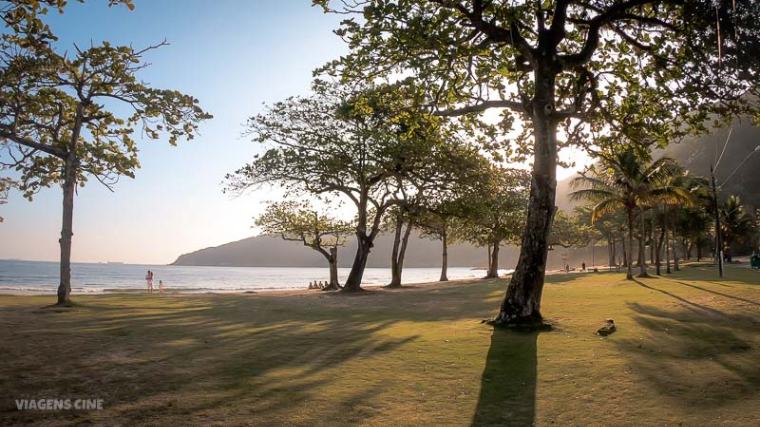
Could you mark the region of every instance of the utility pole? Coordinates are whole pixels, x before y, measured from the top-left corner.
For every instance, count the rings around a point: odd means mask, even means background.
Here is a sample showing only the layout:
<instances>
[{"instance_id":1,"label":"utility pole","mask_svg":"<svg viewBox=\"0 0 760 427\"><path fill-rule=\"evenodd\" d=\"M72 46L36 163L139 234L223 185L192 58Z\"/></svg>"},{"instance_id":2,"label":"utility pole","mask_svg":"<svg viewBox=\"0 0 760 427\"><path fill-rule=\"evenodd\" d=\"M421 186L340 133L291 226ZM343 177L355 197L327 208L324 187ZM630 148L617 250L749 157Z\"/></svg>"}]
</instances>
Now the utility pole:
<instances>
[{"instance_id":1,"label":"utility pole","mask_svg":"<svg viewBox=\"0 0 760 427\"><path fill-rule=\"evenodd\" d=\"M717 193L717 189L713 165L710 166L711 182L712 194L715 218L715 256L716 256L719 273L719 277L723 278L723 258L721 238L721 229L719 207Z\"/></svg>"}]
</instances>

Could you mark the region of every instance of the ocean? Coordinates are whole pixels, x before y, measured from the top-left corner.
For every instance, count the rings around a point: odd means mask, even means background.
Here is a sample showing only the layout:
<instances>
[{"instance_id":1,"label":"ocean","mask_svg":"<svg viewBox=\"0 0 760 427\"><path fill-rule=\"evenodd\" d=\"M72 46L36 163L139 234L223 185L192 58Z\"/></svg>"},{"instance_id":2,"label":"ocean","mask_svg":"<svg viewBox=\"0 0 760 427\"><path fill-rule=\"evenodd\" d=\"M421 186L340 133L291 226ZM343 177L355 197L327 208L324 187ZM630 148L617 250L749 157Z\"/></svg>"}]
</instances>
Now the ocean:
<instances>
[{"instance_id":1,"label":"ocean","mask_svg":"<svg viewBox=\"0 0 760 427\"><path fill-rule=\"evenodd\" d=\"M146 286L145 277L147 270L154 271L154 289L158 287L159 280L163 281L166 290L188 292L236 292L305 289L310 281L328 281L328 268L232 267L146 265L107 263L72 263L72 294L145 290ZM0 293L55 293L58 283L59 266L57 262L0 260ZM403 275L403 284L423 283L437 281L440 275L440 268L404 268ZM363 286L378 286L388 284L391 277L390 268L366 268L363 279ZM485 270L451 266L448 270L449 280L484 277ZM342 283L349 273L349 268L339 268L339 277ZM506 269L499 274L507 274Z\"/></svg>"}]
</instances>

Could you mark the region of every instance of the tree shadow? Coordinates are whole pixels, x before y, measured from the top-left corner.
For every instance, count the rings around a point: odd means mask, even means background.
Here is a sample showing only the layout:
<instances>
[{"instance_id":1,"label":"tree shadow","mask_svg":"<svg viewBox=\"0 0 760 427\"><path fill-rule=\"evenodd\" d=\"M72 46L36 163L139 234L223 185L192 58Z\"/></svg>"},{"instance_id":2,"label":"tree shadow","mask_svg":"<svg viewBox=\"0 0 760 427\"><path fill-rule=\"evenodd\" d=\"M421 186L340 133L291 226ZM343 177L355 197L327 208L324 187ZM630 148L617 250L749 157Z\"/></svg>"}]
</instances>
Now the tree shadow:
<instances>
[{"instance_id":1,"label":"tree shadow","mask_svg":"<svg viewBox=\"0 0 760 427\"><path fill-rule=\"evenodd\" d=\"M693 311L697 315L702 316L706 316L710 318L721 318L726 320L730 320L742 323L752 324L756 321L751 317L732 313L728 313L706 305L695 302L666 290L655 287L644 283L634 277L633 281L638 285L642 287L665 295L682 303L683 307L687 310ZM683 284L708 292L727 296L727 295L713 291L706 290L703 288L686 284L682 282L672 281L673 282ZM737 298L740 300L745 301L743 298Z\"/></svg>"},{"instance_id":2,"label":"tree shadow","mask_svg":"<svg viewBox=\"0 0 760 427\"><path fill-rule=\"evenodd\" d=\"M57 398L104 398L106 410L98 413L40 411L20 412L0 406L0 418L12 424L65 419L72 423L111 422L118 424L139 424L160 418L168 423L181 420L190 424L216 424L241 417L252 423L270 424L310 401L321 406L320 412L301 411L301 419L306 425L318 422L314 417L347 410L347 402L366 399L374 390L374 384L363 384L341 391L341 396L321 396L319 391L337 381L353 384L355 380L341 376L340 366L370 357L379 357L415 341L419 336L411 332L390 334L385 331L412 314L401 310L383 317L333 304L327 309L312 303L319 296L257 299L234 295L229 297L145 299L128 308L115 297L110 304L102 304L107 298L81 304L78 310L58 315L43 324L24 326L8 356L13 362L0 371L9 396L36 397L29 392L42 390ZM92 311L97 321L87 316Z\"/></svg>"},{"instance_id":3,"label":"tree shadow","mask_svg":"<svg viewBox=\"0 0 760 427\"><path fill-rule=\"evenodd\" d=\"M698 286L697 285L679 281L673 281L676 283L699 290L705 292L742 302L756 306L760 306L760 302L758 302L744 298L724 293Z\"/></svg>"},{"instance_id":4,"label":"tree shadow","mask_svg":"<svg viewBox=\"0 0 760 427\"><path fill-rule=\"evenodd\" d=\"M713 408L733 403L740 399L756 394L760 389L760 366L756 363L760 354L756 340L757 322L753 317L713 310L674 296L678 300L687 302L683 309L671 310L631 302L627 306L635 313L633 320L645 329L645 337L617 340L613 341L629 359L629 367L665 398L687 407ZM661 290L657 290L668 295L673 295Z\"/></svg>"},{"instance_id":5,"label":"tree shadow","mask_svg":"<svg viewBox=\"0 0 760 427\"><path fill-rule=\"evenodd\" d=\"M537 339L539 332L522 332L497 328L492 333L490 346L481 380L481 387L476 409L472 421L472 426L488 426L492 425L513 426L533 426L535 418L537 369Z\"/></svg>"}]
</instances>

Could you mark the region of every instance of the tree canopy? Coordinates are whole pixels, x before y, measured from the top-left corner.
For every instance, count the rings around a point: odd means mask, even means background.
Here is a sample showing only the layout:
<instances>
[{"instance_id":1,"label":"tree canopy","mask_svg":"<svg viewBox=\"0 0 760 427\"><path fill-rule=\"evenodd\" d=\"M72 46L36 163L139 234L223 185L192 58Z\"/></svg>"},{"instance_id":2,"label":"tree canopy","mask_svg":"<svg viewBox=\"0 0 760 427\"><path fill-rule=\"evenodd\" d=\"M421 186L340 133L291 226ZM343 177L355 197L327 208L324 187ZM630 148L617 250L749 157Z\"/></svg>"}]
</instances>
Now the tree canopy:
<instances>
[{"instance_id":1,"label":"tree canopy","mask_svg":"<svg viewBox=\"0 0 760 427\"><path fill-rule=\"evenodd\" d=\"M477 153L474 149L456 143L457 137L442 120L419 109L415 93L389 85L350 87L316 80L312 96L295 97L273 104L266 113L252 117L249 122L249 133L255 141L271 145L266 151L228 177L230 190L240 190L265 183L276 183L291 191L305 191L315 195L341 194L357 209L356 233L359 244L352 273L346 283L347 290L359 287L366 258L381 227L382 217L390 207L421 198L432 184L440 189L444 182L453 182L460 167L441 167L447 162L454 164L452 153Z\"/></svg>"},{"instance_id":2,"label":"tree canopy","mask_svg":"<svg viewBox=\"0 0 760 427\"><path fill-rule=\"evenodd\" d=\"M456 1L440 0L369 0L353 2L314 0L317 5L346 17L335 32L348 43L351 52L317 70L351 82L412 76L415 84L424 87L430 109L443 116L458 116L461 125L483 129L515 160L533 155L533 172L528 213L517 266L494 324L541 323L540 305L551 224L555 211L557 152L563 146L574 144L593 150L599 145L618 143L620 134L638 143L667 142L687 132L705 130L705 119L755 111L750 101L757 94L760 71L757 49L760 44L760 5L753 1L719 2L717 6L710 0L573 0L496 2L483 0ZM482 112L498 108L502 116L496 123L483 120ZM498 137L511 130L518 135L508 141Z\"/></svg>"}]
</instances>

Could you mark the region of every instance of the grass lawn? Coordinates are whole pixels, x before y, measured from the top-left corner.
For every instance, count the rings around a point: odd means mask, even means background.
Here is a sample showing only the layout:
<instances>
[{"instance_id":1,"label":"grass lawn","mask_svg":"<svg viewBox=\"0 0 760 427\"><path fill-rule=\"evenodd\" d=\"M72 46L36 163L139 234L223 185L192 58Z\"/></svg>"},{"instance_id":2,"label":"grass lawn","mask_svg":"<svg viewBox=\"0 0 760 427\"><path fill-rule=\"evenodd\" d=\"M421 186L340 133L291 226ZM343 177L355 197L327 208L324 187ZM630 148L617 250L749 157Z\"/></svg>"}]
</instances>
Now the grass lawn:
<instances>
[{"instance_id":1,"label":"grass lawn","mask_svg":"<svg viewBox=\"0 0 760 427\"><path fill-rule=\"evenodd\" d=\"M262 425L330 425L359 423L369 425L610 425L758 425L760 421L760 272L732 267L720 282L711 266L691 266L672 276L628 282L618 273L560 275L549 277L544 293L543 314L556 326L552 332L530 333L495 330L479 322L495 313L507 282L499 280L464 282L395 290L374 290L351 296L314 292L295 295L116 295L75 296L76 308L59 310L41 307L54 301L52 296L0 296L0 424L37 424L64 425L73 423L175 425L253 424ZM104 398L103 411L17 412L15 398L62 398ZM606 318L614 318L619 331L604 339L593 334Z\"/></svg>"}]
</instances>

